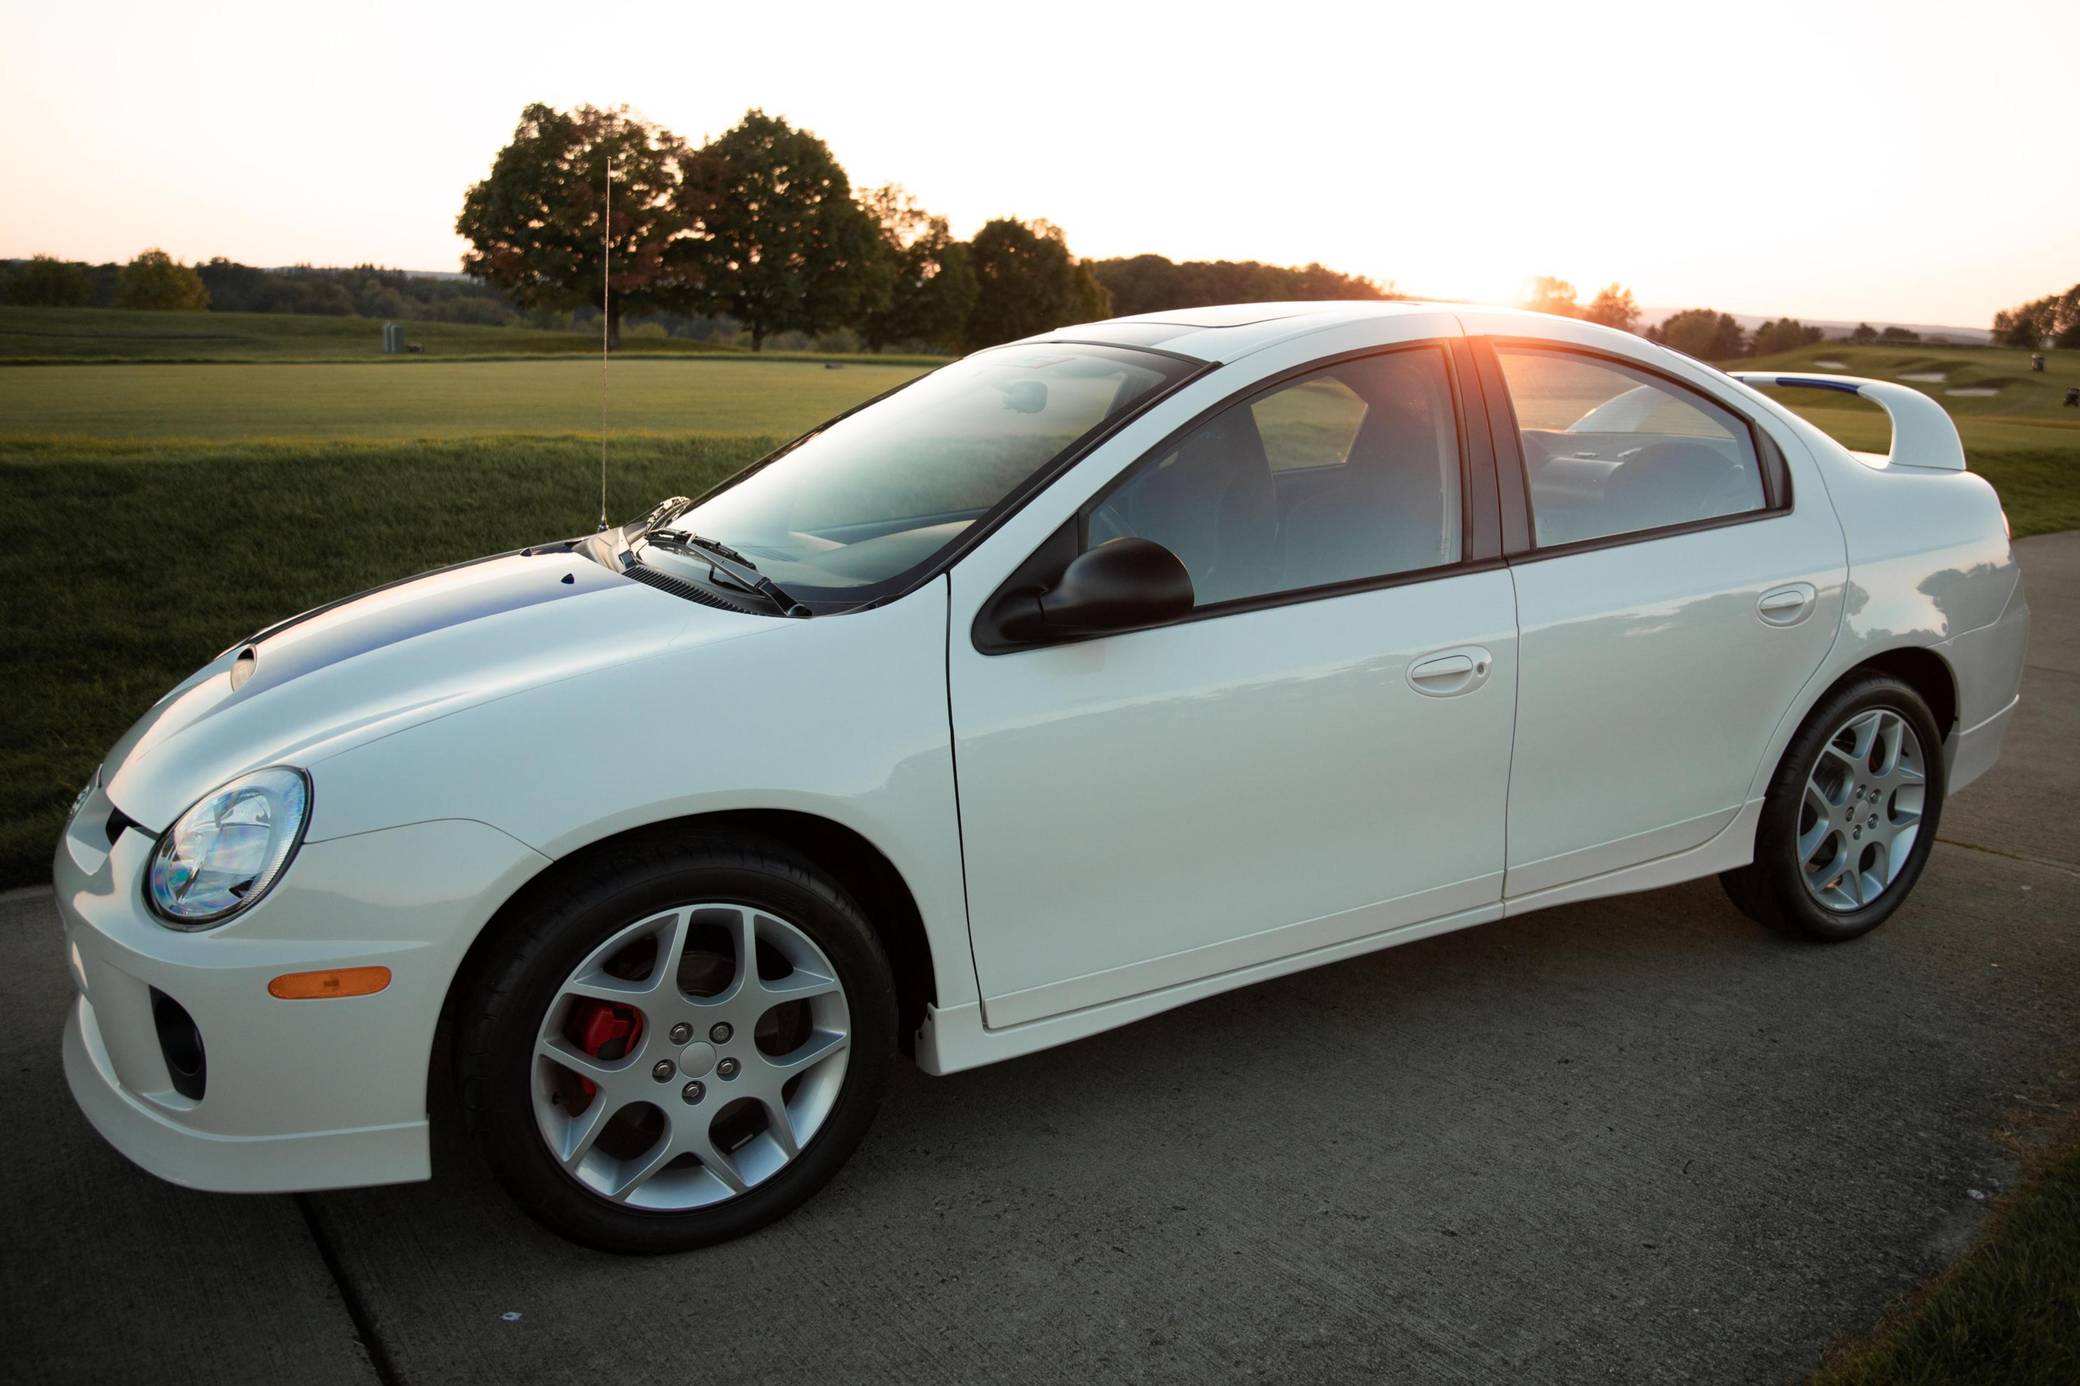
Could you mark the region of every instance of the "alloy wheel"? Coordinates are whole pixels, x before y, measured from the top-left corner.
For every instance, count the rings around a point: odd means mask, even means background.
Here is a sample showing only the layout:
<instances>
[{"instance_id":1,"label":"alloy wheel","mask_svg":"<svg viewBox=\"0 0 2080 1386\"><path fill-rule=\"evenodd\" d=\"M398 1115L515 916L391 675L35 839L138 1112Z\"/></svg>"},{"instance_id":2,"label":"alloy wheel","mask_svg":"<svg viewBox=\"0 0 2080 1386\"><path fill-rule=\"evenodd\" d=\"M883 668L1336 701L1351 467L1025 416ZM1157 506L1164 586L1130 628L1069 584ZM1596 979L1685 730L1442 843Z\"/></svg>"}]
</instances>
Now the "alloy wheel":
<instances>
[{"instance_id":1,"label":"alloy wheel","mask_svg":"<svg viewBox=\"0 0 2080 1386\"><path fill-rule=\"evenodd\" d=\"M828 1119L846 1076L851 1016L836 968L803 929L767 910L732 902L677 906L627 925L591 952L564 980L547 1008L537 1037L530 1077L535 1122L551 1155L566 1173L599 1197L633 1208L678 1212L725 1202L770 1179L798 1156Z\"/></svg>"},{"instance_id":2,"label":"alloy wheel","mask_svg":"<svg viewBox=\"0 0 2080 1386\"><path fill-rule=\"evenodd\" d=\"M1824 908L1837 913L1855 912L1874 904L1901 874L1918 840L1926 797L1927 768L1920 741L1908 719L1890 707L1864 709L1849 717L1826 741L1809 775L1801 806L1795 850L1806 891Z\"/></svg>"}]
</instances>

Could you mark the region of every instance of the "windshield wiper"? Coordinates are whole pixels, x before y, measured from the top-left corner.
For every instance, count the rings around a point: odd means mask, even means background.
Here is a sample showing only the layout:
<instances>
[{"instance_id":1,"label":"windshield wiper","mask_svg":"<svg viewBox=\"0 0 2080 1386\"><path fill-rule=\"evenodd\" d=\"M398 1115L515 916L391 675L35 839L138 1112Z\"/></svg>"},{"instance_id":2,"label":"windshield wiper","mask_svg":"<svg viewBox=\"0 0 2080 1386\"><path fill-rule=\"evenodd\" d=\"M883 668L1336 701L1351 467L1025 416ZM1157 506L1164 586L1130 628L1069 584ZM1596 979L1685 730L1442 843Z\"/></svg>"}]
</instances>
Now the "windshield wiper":
<instances>
[{"instance_id":1,"label":"windshield wiper","mask_svg":"<svg viewBox=\"0 0 2080 1386\"><path fill-rule=\"evenodd\" d=\"M768 598L785 616L806 619L813 614L806 606L796 601L770 578L760 574L752 561L728 546L701 536L673 529L656 529L642 536L646 542L683 550L702 558L709 564L711 575L719 574L729 578L733 587Z\"/></svg>"}]
</instances>

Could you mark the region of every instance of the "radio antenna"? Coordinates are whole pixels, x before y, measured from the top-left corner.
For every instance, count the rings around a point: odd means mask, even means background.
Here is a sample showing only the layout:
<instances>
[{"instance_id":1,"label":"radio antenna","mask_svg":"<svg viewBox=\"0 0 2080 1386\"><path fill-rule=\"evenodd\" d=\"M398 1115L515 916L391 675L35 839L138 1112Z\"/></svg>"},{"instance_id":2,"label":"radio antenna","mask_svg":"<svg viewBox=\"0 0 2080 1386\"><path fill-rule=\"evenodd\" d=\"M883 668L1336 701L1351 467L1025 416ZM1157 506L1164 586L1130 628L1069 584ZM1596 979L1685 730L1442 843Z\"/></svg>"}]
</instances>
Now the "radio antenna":
<instances>
[{"instance_id":1,"label":"radio antenna","mask_svg":"<svg viewBox=\"0 0 2080 1386\"><path fill-rule=\"evenodd\" d=\"M597 531L603 532L608 529L607 496L608 401L608 365L610 349L610 330L611 212L613 172L611 151L606 162L605 214L603 219L602 328L602 357L600 435L600 508Z\"/></svg>"}]
</instances>

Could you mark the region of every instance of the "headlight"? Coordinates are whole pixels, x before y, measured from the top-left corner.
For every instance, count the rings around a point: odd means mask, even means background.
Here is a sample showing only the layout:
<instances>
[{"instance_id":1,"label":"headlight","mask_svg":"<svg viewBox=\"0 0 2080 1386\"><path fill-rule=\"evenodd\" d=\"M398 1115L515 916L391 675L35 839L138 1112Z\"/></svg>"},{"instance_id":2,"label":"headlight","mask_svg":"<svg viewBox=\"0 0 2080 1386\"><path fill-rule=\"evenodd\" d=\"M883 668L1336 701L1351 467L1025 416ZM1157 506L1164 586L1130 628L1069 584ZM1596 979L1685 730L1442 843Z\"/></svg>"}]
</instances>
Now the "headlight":
<instances>
[{"instance_id":1,"label":"headlight","mask_svg":"<svg viewBox=\"0 0 2080 1386\"><path fill-rule=\"evenodd\" d=\"M163 835L150 863L146 894L153 911L176 928L195 929L217 924L258 901L281 876L301 841L310 803L310 785L301 770L272 766L234 779L192 806Z\"/></svg>"}]
</instances>

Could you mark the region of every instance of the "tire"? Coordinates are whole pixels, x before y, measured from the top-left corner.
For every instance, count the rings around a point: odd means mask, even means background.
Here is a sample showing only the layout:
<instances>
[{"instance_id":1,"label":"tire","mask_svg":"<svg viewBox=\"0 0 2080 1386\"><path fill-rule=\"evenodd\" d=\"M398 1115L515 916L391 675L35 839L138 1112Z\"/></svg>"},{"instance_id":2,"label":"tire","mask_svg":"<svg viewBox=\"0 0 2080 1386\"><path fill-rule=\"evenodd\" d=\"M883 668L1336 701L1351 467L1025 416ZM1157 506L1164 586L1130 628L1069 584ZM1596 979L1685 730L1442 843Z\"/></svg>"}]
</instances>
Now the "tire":
<instances>
[{"instance_id":1,"label":"tire","mask_svg":"<svg viewBox=\"0 0 2080 1386\"><path fill-rule=\"evenodd\" d=\"M745 1235L787 1214L826 1183L857 1147L879 1104L897 1037L896 995L887 956L859 907L829 876L788 848L754 837L657 833L614 846L574 866L505 923L498 946L467 989L453 1045L457 1092L477 1149L502 1185L525 1212L561 1236L609 1252L648 1254L685 1250ZM676 946L677 966L661 965Z\"/></svg>"},{"instance_id":2,"label":"tire","mask_svg":"<svg viewBox=\"0 0 2080 1386\"><path fill-rule=\"evenodd\" d=\"M1752 864L1720 875L1727 896L1748 917L1786 934L1822 942L1841 942L1862 936L1889 918L1913 889L1936 838L1945 794L1941 733L1924 700L1907 684L1890 676L1872 675L1853 680L1824 697L1791 741L1767 789ZM1859 763L1854 753L1864 728L1875 727L1874 752ZM1886 751L1888 729L1897 726L1909 732L1897 754ZM1919 784L1907 784L1898 769L1883 769L1889 753L1895 766L1920 772ZM1821 822L1820 802L1838 800L1826 822Z\"/></svg>"}]
</instances>

